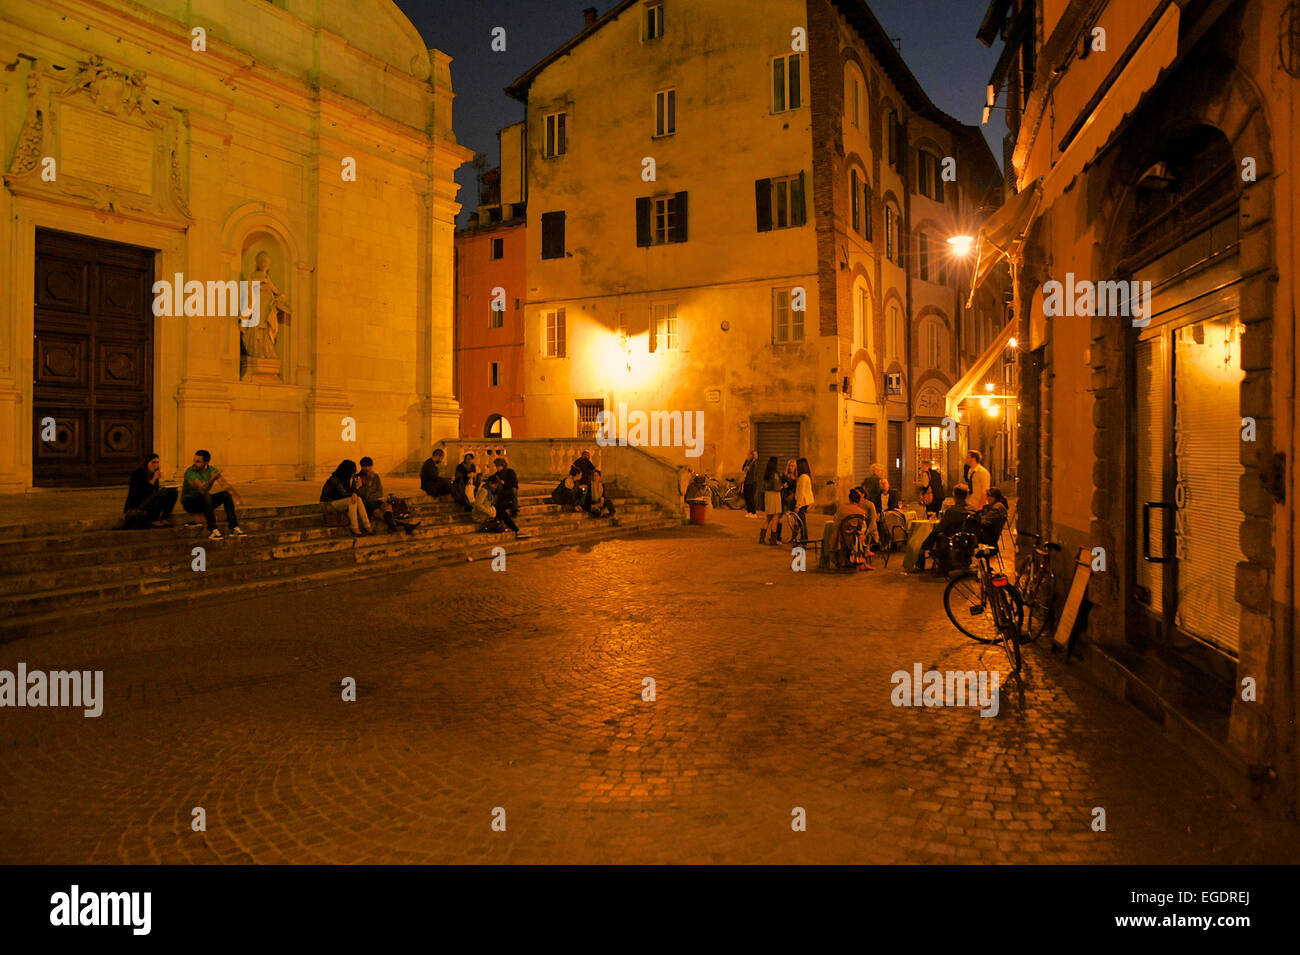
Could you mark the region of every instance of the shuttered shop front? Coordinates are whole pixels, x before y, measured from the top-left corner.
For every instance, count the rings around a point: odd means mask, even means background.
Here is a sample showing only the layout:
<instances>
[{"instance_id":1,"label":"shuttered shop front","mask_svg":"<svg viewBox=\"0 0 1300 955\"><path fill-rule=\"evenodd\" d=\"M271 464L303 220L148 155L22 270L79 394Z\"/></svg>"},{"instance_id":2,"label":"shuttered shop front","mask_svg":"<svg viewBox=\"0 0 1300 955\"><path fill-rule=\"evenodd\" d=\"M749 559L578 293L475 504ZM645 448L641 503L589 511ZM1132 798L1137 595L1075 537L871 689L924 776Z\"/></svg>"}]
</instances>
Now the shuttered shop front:
<instances>
[{"instance_id":1,"label":"shuttered shop front","mask_svg":"<svg viewBox=\"0 0 1300 955\"><path fill-rule=\"evenodd\" d=\"M799 421L756 422L756 448L758 452L760 464L765 468L768 457L777 456L780 470L784 472L787 461L801 456L800 442L801 434L801 426Z\"/></svg>"}]
</instances>

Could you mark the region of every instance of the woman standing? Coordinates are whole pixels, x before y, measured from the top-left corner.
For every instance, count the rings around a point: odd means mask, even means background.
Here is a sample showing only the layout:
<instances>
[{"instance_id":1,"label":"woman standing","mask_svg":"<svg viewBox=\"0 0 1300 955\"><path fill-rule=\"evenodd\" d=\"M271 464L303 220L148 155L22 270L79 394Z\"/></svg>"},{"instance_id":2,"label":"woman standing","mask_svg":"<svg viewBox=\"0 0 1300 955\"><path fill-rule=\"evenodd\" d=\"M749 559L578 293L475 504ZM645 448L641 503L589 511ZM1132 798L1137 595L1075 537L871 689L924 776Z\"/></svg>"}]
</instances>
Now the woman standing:
<instances>
[{"instance_id":1,"label":"woman standing","mask_svg":"<svg viewBox=\"0 0 1300 955\"><path fill-rule=\"evenodd\" d=\"M797 463L794 459L790 459L787 464L780 491L782 511L794 513L795 509L795 498L797 483ZM770 539L771 544L781 544L782 526L778 520L775 536Z\"/></svg>"},{"instance_id":2,"label":"woman standing","mask_svg":"<svg viewBox=\"0 0 1300 955\"><path fill-rule=\"evenodd\" d=\"M770 534L771 541L775 544L779 530L779 522L782 510L781 491L783 482L779 470L778 458L772 455L767 463L762 482L764 493L764 508L765 526L760 530L759 543L763 544L767 542Z\"/></svg>"},{"instance_id":3,"label":"woman standing","mask_svg":"<svg viewBox=\"0 0 1300 955\"><path fill-rule=\"evenodd\" d=\"M936 467L932 466L924 472L920 483L921 491L921 500L924 505L927 515L937 515L941 510L944 498L944 490L941 474Z\"/></svg>"},{"instance_id":4,"label":"woman standing","mask_svg":"<svg viewBox=\"0 0 1300 955\"><path fill-rule=\"evenodd\" d=\"M797 462L797 474L795 503L796 513L802 527L803 537L807 538L808 533L806 516L808 509L815 501L810 466L806 458L800 457Z\"/></svg>"}]
</instances>

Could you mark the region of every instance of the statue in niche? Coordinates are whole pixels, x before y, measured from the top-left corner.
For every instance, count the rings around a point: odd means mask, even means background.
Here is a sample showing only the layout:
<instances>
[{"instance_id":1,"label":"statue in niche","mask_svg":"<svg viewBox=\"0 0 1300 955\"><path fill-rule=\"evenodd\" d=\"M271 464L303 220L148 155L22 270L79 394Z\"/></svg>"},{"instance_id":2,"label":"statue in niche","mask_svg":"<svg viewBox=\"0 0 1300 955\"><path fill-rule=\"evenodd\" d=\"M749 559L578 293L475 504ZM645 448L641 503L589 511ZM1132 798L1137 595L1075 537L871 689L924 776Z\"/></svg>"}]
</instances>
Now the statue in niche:
<instances>
[{"instance_id":1,"label":"statue in niche","mask_svg":"<svg viewBox=\"0 0 1300 955\"><path fill-rule=\"evenodd\" d=\"M270 255L262 250L256 255L255 268L249 280L250 284L257 283L258 292L254 299L257 310L257 322L241 319L241 342L244 353L251 358L277 358L276 343L280 321L287 321L291 313L288 300L278 289L269 274Z\"/></svg>"}]
</instances>

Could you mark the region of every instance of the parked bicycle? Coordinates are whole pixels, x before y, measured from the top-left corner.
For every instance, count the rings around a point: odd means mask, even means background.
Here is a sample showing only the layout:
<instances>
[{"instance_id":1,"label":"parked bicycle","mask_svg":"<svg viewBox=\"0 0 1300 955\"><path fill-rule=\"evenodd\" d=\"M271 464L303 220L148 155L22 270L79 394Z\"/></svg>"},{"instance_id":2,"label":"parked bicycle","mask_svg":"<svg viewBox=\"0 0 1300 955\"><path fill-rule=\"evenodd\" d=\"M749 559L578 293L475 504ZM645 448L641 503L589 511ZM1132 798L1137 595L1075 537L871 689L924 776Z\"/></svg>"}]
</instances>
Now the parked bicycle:
<instances>
[{"instance_id":1,"label":"parked bicycle","mask_svg":"<svg viewBox=\"0 0 1300 955\"><path fill-rule=\"evenodd\" d=\"M706 475L706 484L711 494L713 508L720 508L725 507L737 510L744 508L746 504L742 488L732 477L724 480Z\"/></svg>"},{"instance_id":2,"label":"parked bicycle","mask_svg":"<svg viewBox=\"0 0 1300 955\"><path fill-rule=\"evenodd\" d=\"M1011 668L1010 677L1018 674L1021 667L1020 643L1023 639L1024 605L1016 586L1002 573L996 572L990 564L999 552L995 546L981 545L974 550L975 569L954 574L944 593L944 605L949 618L960 631L978 642L989 644L999 643L1005 652Z\"/></svg>"},{"instance_id":3,"label":"parked bicycle","mask_svg":"<svg viewBox=\"0 0 1300 955\"><path fill-rule=\"evenodd\" d=\"M1031 642L1037 640L1042 634L1051 630L1055 622L1055 575L1052 565L1052 554L1062 550L1062 545L1047 540L1040 535L1021 530L1017 536L1034 540L1031 549L1018 561L1019 567L1016 579L1016 588L1023 601L1028 617L1025 632L1026 639Z\"/></svg>"}]
</instances>

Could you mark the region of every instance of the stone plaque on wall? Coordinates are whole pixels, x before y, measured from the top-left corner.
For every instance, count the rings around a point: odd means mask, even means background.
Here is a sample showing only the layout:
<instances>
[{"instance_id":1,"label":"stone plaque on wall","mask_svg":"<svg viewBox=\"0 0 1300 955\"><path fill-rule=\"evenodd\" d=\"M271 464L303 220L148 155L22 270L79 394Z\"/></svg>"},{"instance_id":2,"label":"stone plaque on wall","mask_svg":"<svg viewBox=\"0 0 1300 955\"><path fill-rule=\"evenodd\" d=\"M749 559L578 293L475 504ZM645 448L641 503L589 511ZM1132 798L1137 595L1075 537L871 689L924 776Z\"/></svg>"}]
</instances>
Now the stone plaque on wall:
<instances>
[{"instance_id":1,"label":"stone plaque on wall","mask_svg":"<svg viewBox=\"0 0 1300 955\"><path fill-rule=\"evenodd\" d=\"M153 131L124 118L69 103L60 112L60 144L63 173L143 195L153 195L155 137Z\"/></svg>"}]
</instances>

